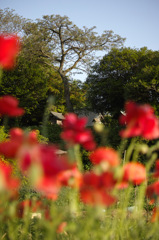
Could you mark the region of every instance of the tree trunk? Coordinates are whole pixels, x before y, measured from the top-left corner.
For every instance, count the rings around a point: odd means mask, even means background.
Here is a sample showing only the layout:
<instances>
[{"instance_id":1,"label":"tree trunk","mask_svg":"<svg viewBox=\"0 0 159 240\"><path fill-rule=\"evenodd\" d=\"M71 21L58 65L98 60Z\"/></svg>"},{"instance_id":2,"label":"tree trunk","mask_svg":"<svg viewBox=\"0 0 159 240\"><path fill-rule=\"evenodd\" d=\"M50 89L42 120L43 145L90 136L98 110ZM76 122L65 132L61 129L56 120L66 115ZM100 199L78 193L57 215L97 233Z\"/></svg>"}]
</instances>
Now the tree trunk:
<instances>
[{"instance_id":1,"label":"tree trunk","mask_svg":"<svg viewBox=\"0 0 159 240\"><path fill-rule=\"evenodd\" d=\"M69 82L67 77L62 74L59 75L61 76L64 86L64 95L66 103L66 108L68 112L73 112L73 107L70 100L70 95Z\"/></svg>"}]
</instances>

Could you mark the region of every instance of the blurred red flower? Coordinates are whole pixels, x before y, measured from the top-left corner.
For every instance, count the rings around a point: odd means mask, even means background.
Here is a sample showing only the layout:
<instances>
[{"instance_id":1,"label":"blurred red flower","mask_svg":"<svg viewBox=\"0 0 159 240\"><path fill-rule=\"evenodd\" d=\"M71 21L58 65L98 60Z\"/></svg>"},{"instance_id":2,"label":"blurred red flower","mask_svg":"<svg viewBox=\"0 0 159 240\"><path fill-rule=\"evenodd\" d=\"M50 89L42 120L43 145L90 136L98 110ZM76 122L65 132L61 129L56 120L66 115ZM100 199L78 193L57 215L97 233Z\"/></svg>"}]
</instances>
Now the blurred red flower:
<instances>
[{"instance_id":1,"label":"blurred red flower","mask_svg":"<svg viewBox=\"0 0 159 240\"><path fill-rule=\"evenodd\" d=\"M158 207L154 207L152 212L151 221L152 223L159 220L159 207L157 206Z\"/></svg>"},{"instance_id":2,"label":"blurred red flower","mask_svg":"<svg viewBox=\"0 0 159 240\"><path fill-rule=\"evenodd\" d=\"M18 152L21 147L21 146L26 144L28 147L29 145L31 146L32 144L37 142L36 135L35 131L31 131L30 133L26 134L24 133L22 129L18 128L13 128L12 130L11 128L9 135L10 135L10 139L6 141L0 143L0 154L1 154L8 158L15 158Z\"/></svg>"},{"instance_id":3,"label":"blurred red flower","mask_svg":"<svg viewBox=\"0 0 159 240\"><path fill-rule=\"evenodd\" d=\"M3 34L1 35L0 36L0 66L5 69L10 69L14 67L16 58L20 50L20 44L19 37L15 35Z\"/></svg>"},{"instance_id":4,"label":"blurred red flower","mask_svg":"<svg viewBox=\"0 0 159 240\"><path fill-rule=\"evenodd\" d=\"M12 171L13 173L13 170L11 166L4 163L0 160L0 174L1 178L0 185L0 191L3 190L11 190L19 187L19 179L17 179L17 178L13 176Z\"/></svg>"},{"instance_id":5,"label":"blurred red flower","mask_svg":"<svg viewBox=\"0 0 159 240\"><path fill-rule=\"evenodd\" d=\"M99 164L103 162L107 163L109 166L107 167L114 167L119 165L120 163L120 159L118 154L114 149L107 147L100 147L95 150L95 151L91 153L90 157L89 157L92 163L96 165L97 164Z\"/></svg>"},{"instance_id":6,"label":"blurred red flower","mask_svg":"<svg viewBox=\"0 0 159 240\"><path fill-rule=\"evenodd\" d=\"M116 198L115 197L111 195L111 191L115 185L116 183L112 173L110 172L105 172L105 173L101 175L97 175L93 172L90 172L83 175L83 182L80 188L80 197L83 202L87 204L94 205L100 205L109 206L116 202Z\"/></svg>"},{"instance_id":7,"label":"blurred red flower","mask_svg":"<svg viewBox=\"0 0 159 240\"><path fill-rule=\"evenodd\" d=\"M81 173L76 166L70 169L63 171L58 174L58 179L63 186L69 186L75 188L79 188L80 185L81 187L82 181L82 175Z\"/></svg>"},{"instance_id":8,"label":"blurred red flower","mask_svg":"<svg viewBox=\"0 0 159 240\"><path fill-rule=\"evenodd\" d=\"M51 145L39 145L39 163L42 171L42 175L39 178L35 184L35 188L42 193L48 198L55 200L57 199L59 191L60 191L61 187L67 184L67 182L69 186L69 180L73 177L75 181L76 176L75 176L72 171L72 175L70 174L73 169L73 165L69 163L66 157L57 155L56 152L57 152L57 148L55 146Z\"/></svg>"},{"instance_id":9,"label":"blurred red flower","mask_svg":"<svg viewBox=\"0 0 159 240\"><path fill-rule=\"evenodd\" d=\"M157 181L153 183L148 186L146 192L147 197L151 199L152 200L158 199L157 198L159 195L159 181Z\"/></svg>"},{"instance_id":10,"label":"blurred red flower","mask_svg":"<svg viewBox=\"0 0 159 240\"><path fill-rule=\"evenodd\" d=\"M57 233L63 233L65 228L66 228L67 224L67 222L64 222L60 223L60 224L57 229Z\"/></svg>"},{"instance_id":11,"label":"blurred red flower","mask_svg":"<svg viewBox=\"0 0 159 240\"><path fill-rule=\"evenodd\" d=\"M57 148L53 145L47 145L38 143L32 144L27 143L21 146L18 152L17 157L19 164L20 168L24 174L25 174L31 178L33 187L40 192L48 198L56 200L59 192L62 186L64 185L73 177L75 181L76 176L76 172L71 174L71 171L73 171L73 166L70 164L65 156L61 156L57 154Z\"/></svg>"},{"instance_id":12,"label":"blurred red flower","mask_svg":"<svg viewBox=\"0 0 159 240\"><path fill-rule=\"evenodd\" d=\"M146 170L144 165L140 163L136 162L130 162L126 164L123 167L123 177L122 181L125 182L130 182L136 185L140 184L145 181L146 181Z\"/></svg>"},{"instance_id":13,"label":"blurred red flower","mask_svg":"<svg viewBox=\"0 0 159 240\"><path fill-rule=\"evenodd\" d=\"M81 144L86 150L90 150L90 151L95 149L96 145L94 141L93 136L90 130L86 129L87 118L84 117L79 119L77 115L73 113L69 113L68 115L67 113L63 122L63 131L61 135L62 139L63 139L66 141L67 141L72 144Z\"/></svg>"},{"instance_id":14,"label":"blurred red flower","mask_svg":"<svg viewBox=\"0 0 159 240\"><path fill-rule=\"evenodd\" d=\"M156 162L155 167L155 171L153 175L155 178L159 178L159 159L157 159Z\"/></svg>"},{"instance_id":15,"label":"blurred red flower","mask_svg":"<svg viewBox=\"0 0 159 240\"><path fill-rule=\"evenodd\" d=\"M65 156L61 156L56 153L57 152L57 148L53 145L47 145L41 144L40 146L39 144L40 156L39 154L43 170L45 176L50 177L54 176L58 174L60 173L58 172L64 171L70 169L70 168L72 165L68 162L66 157Z\"/></svg>"},{"instance_id":16,"label":"blurred red flower","mask_svg":"<svg viewBox=\"0 0 159 240\"><path fill-rule=\"evenodd\" d=\"M152 107L146 104L142 105L139 105L133 102L127 102L125 106L126 114L127 115L121 115L119 120L120 124L124 125L125 124L127 125L126 129L121 131L120 133L121 137L126 138L137 136L141 136L146 139L154 139L159 137L159 119L154 115L154 111Z\"/></svg>"},{"instance_id":17,"label":"blurred red flower","mask_svg":"<svg viewBox=\"0 0 159 240\"><path fill-rule=\"evenodd\" d=\"M7 95L0 98L0 115L6 115L12 117L18 116L22 116L24 114L24 110L23 109L18 107L19 101L14 97Z\"/></svg>"},{"instance_id":18,"label":"blurred red flower","mask_svg":"<svg viewBox=\"0 0 159 240\"><path fill-rule=\"evenodd\" d=\"M115 203L116 202L116 198L105 191L103 191L99 189L94 189L92 188L88 190L87 188L82 188L80 193L81 195L81 199L85 204L94 205L98 205L109 206Z\"/></svg>"},{"instance_id":19,"label":"blurred red flower","mask_svg":"<svg viewBox=\"0 0 159 240\"><path fill-rule=\"evenodd\" d=\"M44 196L49 199L54 200L56 200L58 197L59 192L61 188L61 184L56 175L52 175L52 177L42 176L37 176L38 178L35 184L33 184L35 189L39 192Z\"/></svg>"}]
</instances>

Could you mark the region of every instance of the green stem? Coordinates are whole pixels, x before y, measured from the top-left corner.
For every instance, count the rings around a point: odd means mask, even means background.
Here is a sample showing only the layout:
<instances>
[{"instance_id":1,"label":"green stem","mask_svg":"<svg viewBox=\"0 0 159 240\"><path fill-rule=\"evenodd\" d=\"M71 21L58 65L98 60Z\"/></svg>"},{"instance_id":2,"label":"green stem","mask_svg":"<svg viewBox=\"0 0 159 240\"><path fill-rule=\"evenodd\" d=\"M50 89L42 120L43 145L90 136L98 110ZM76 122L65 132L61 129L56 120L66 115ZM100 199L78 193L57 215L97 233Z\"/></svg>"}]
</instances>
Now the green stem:
<instances>
[{"instance_id":1,"label":"green stem","mask_svg":"<svg viewBox=\"0 0 159 240\"><path fill-rule=\"evenodd\" d=\"M131 141L131 142L126 152L125 161L125 162L129 162L133 151L134 149L136 139L134 137Z\"/></svg>"},{"instance_id":2,"label":"green stem","mask_svg":"<svg viewBox=\"0 0 159 240\"><path fill-rule=\"evenodd\" d=\"M79 213L79 207L78 194L78 190L76 189L71 189L69 195L69 203L70 213L72 217L76 217Z\"/></svg>"},{"instance_id":3,"label":"green stem","mask_svg":"<svg viewBox=\"0 0 159 240\"><path fill-rule=\"evenodd\" d=\"M71 189L70 192L69 197L70 207L69 205L70 209L70 213L72 217L76 216L79 212L79 194L78 189ZM69 158L71 161L72 162L76 162L77 164L78 170L81 172L83 172L83 165L80 152L80 146L81 145L77 144L72 147L74 148L70 148L68 152L69 154Z\"/></svg>"},{"instance_id":4,"label":"green stem","mask_svg":"<svg viewBox=\"0 0 159 240\"><path fill-rule=\"evenodd\" d=\"M133 188L134 187L130 186L121 193L122 195L120 201L121 201L117 214L118 212L118 214L114 220L115 221L114 225L116 225L120 231L120 235L123 236L124 236L124 232L127 227L126 225L128 222L126 221L128 212L129 201L130 199L131 193L133 189Z\"/></svg>"},{"instance_id":5,"label":"green stem","mask_svg":"<svg viewBox=\"0 0 159 240\"><path fill-rule=\"evenodd\" d=\"M156 160L157 158L157 153L153 153L151 157L151 158L146 165L146 169L148 173L149 171Z\"/></svg>"},{"instance_id":6,"label":"green stem","mask_svg":"<svg viewBox=\"0 0 159 240\"><path fill-rule=\"evenodd\" d=\"M121 158L122 158L122 156L125 151L126 146L128 141L127 139L122 139L122 140L118 149L118 152Z\"/></svg>"},{"instance_id":7,"label":"green stem","mask_svg":"<svg viewBox=\"0 0 159 240\"><path fill-rule=\"evenodd\" d=\"M147 158L150 158L152 154L153 151L158 150L159 150L159 140L156 144L150 147L148 152L147 153Z\"/></svg>"},{"instance_id":8,"label":"green stem","mask_svg":"<svg viewBox=\"0 0 159 240\"><path fill-rule=\"evenodd\" d=\"M138 144L135 148L132 159L133 162L134 160L134 162L138 160L138 158L140 151L139 145Z\"/></svg>"},{"instance_id":9,"label":"green stem","mask_svg":"<svg viewBox=\"0 0 159 240\"><path fill-rule=\"evenodd\" d=\"M138 214L141 214L143 210L144 204L145 191L147 186L147 185L148 184L145 183L141 184L141 185L137 187L137 195L135 200L135 204L137 208L138 206L138 211L137 209Z\"/></svg>"},{"instance_id":10,"label":"green stem","mask_svg":"<svg viewBox=\"0 0 159 240\"><path fill-rule=\"evenodd\" d=\"M80 152L80 146L81 145L78 144L74 145L74 152L75 160L77 163L78 168L80 172L83 172L84 168L83 170L83 165Z\"/></svg>"}]
</instances>

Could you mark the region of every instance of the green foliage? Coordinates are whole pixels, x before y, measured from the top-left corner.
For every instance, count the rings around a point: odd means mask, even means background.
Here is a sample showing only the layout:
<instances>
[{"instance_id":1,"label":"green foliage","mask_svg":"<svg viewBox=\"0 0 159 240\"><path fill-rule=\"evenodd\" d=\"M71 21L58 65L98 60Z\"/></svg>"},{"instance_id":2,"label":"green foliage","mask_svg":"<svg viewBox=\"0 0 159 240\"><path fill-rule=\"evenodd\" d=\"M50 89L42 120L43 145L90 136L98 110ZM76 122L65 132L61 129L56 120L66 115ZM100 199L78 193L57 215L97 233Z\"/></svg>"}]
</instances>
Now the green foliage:
<instances>
[{"instance_id":1,"label":"green foliage","mask_svg":"<svg viewBox=\"0 0 159 240\"><path fill-rule=\"evenodd\" d=\"M89 171L91 170L92 166L92 164L90 160L89 159L90 152L89 152L82 148L80 152L81 152L81 156L84 169L84 170Z\"/></svg>"},{"instance_id":2,"label":"green foliage","mask_svg":"<svg viewBox=\"0 0 159 240\"><path fill-rule=\"evenodd\" d=\"M12 95L18 98L20 102L20 106L24 108L25 110L25 115L22 119L24 125L40 121L42 117L42 112L46 103L45 104L46 99L47 89L47 78L48 78L46 70L38 64L33 64L32 62L28 62L27 60L20 56L17 67L11 71L5 71L3 74L2 81L0 87L1 96L2 95Z\"/></svg>"},{"instance_id":3,"label":"green foliage","mask_svg":"<svg viewBox=\"0 0 159 240\"><path fill-rule=\"evenodd\" d=\"M62 81L62 80L59 74L55 72L49 80L48 85L48 95L53 95L55 98L55 102L53 106L52 105L51 110L56 112L60 112L64 114L67 112L64 96L64 87ZM74 108L74 110L78 109L83 108L86 106L86 92L87 90L85 84L84 84L79 80L69 80L70 94L70 101Z\"/></svg>"},{"instance_id":4,"label":"green foliage","mask_svg":"<svg viewBox=\"0 0 159 240\"><path fill-rule=\"evenodd\" d=\"M62 148L64 147L64 143L60 136L62 130L61 126L60 126L56 124L52 124L49 122L46 127L47 129L47 137L49 142L55 144L56 146L56 144ZM42 126L40 126L39 128L40 134L42 131Z\"/></svg>"},{"instance_id":5,"label":"green foliage","mask_svg":"<svg viewBox=\"0 0 159 240\"><path fill-rule=\"evenodd\" d=\"M0 142L5 141L8 137L8 132L7 134L4 126L0 126Z\"/></svg>"},{"instance_id":6,"label":"green foliage","mask_svg":"<svg viewBox=\"0 0 159 240\"><path fill-rule=\"evenodd\" d=\"M104 113L109 112L114 118L118 119L120 112L123 108L126 101L131 100L141 103L148 103L152 105L158 114L159 108L159 89L158 91L159 83L159 52L157 51L148 50L147 48L141 48L140 50L128 48L123 48L119 49L112 49L109 53L104 56L102 60L93 67L88 77L86 82L89 86L88 93L88 99L93 109L99 112Z\"/></svg>"},{"instance_id":7,"label":"green foliage","mask_svg":"<svg viewBox=\"0 0 159 240\"><path fill-rule=\"evenodd\" d=\"M115 149L117 149L121 141L121 136L120 138L119 131L121 130L121 126L119 124L118 120L114 119L110 116L105 116L103 120L103 125L104 123L106 130L107 128L107 139L108 145L114 148Z\"/></svg>"},{"instance_id":8,"label":"green foliage","mask_svg":"<svg viewBox=\"0 0 159 240\"><path fill-rule=\"evenodd\" d=\"M4 126L0 126L0 142L6 141L9 135L8 134ZM0 160L1 160L6 163L9 161L9 160L5 158L2 156L1 155Z\"/></svg>"},{"instance_id":9,"label":"green foliage","mask_svg":"<svg viewBox=\"0 0 159 240\"><path fill-rule=\"evenodd\" d=\"M74 110L84 109L87 105L86 98L87 86L79 80L73 80L71 81L70 82L70 98L71 102L74 107Z\"/></svg>"},{"instance_id":10,"label":"green foliage","mask_svg":"<svg viewBox=\"0 0 159 240\"><path fill-rule=\"evenodd\" d=\"M54 105L52 105L50 110L57 112L65 113L66 111L64 96L64 88L62 82L62 80L60 76L57 72L53 71L51 76L49 80L48 81L48 96L53 96L54 98Z\"/></svg>"}]
</instances>

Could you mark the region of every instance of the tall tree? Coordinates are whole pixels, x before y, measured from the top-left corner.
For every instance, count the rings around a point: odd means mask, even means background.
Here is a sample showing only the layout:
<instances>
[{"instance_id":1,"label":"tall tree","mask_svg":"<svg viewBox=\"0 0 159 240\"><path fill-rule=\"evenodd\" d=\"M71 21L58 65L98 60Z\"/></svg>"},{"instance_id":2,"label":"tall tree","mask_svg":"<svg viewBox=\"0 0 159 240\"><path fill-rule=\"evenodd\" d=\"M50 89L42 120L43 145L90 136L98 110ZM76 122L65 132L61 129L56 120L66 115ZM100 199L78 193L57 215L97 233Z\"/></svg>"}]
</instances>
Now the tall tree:
<instances>
[{"instance_id":1,"label":"tall tree","mask_svg":"<svg viewBox=\"0 0 159 240\"><path fill-rule=\"evenodd\" d=\"M117 49L113 48L109 53L105 55L101 61L94 65L88 77L86 82L89 86L88 91L88 98L93 109L99 112L104 113L109 112L113 117L117 119L120 113L124 106L125 101L132 100L141 103L150 103L156 110L159 115L159 51L153 51L146 48L137 49L125 48Z\"/></svg>"},{"instance_id":2,"label":"tall tree","mask_svg":"<svg viewBox=\"0 0 159 240\"><path fill-rule=\"evenodd\" d=\"M60 74L64 87L64 92L67 109L69 111L73 111L70 99L69 78L69 74L74 70L82 71L86 71L93 62L95 58L95 52L97 51L110 49L113 46L117 47L123 44L124 39L110 31L104 31L102 35L99 35L94 31L95 27L90 28L84 27L82 29L78 28L75 24L71 22L67 16L63 17L59 15L45 15L42 19L38 19L36 23L30 23L25 25L26 42L32 42L35 46L40 57L42 57L49 66L54 66L56 71Z\"/></svg>"}]
</instances>

